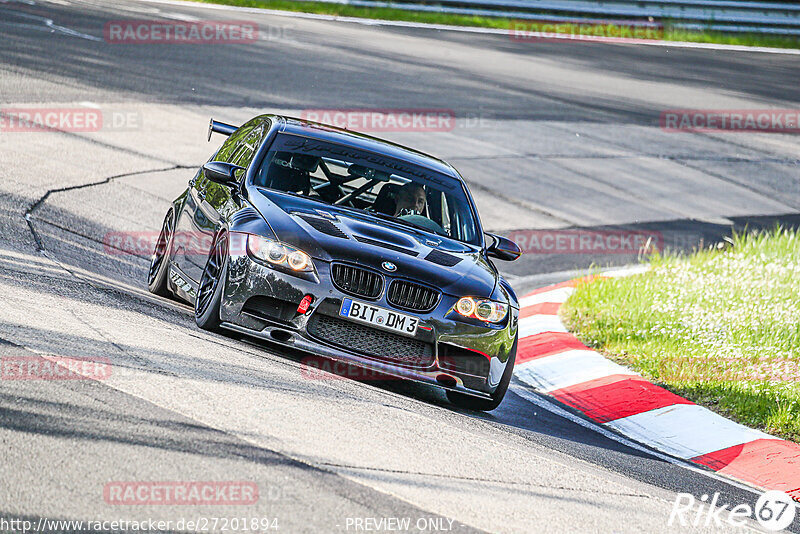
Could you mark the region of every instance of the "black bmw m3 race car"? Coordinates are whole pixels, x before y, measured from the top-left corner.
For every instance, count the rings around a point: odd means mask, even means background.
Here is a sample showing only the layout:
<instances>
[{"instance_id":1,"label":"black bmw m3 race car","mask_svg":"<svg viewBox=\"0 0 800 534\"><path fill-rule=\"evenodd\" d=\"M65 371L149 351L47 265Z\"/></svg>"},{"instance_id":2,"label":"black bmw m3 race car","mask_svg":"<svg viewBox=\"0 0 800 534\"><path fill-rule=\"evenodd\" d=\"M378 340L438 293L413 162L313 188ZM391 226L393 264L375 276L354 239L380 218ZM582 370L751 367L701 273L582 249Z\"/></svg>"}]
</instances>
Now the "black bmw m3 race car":
<instances>
[{"instance_id":1,"label":"black bmw m3 race car","mask_svg":"<svg viewBox=\"0 0 800 534\"><path fill-rule=\"evenodd\" d=\"M470 409L491 411L501 403L511 378L517 349L519 301L490 259L516 260L522 252L514 243L502 237L484 233L472 197L457 170L441 160L383 140L316 123L274 115L262 115L238 128L213 120L209 130L229 136L167 212L152 260L148 281L151 292L193 302L197 324L203 329L232 331L281 344L363 368L444 388L451 403Z\"/></svg>"}]
</instances>

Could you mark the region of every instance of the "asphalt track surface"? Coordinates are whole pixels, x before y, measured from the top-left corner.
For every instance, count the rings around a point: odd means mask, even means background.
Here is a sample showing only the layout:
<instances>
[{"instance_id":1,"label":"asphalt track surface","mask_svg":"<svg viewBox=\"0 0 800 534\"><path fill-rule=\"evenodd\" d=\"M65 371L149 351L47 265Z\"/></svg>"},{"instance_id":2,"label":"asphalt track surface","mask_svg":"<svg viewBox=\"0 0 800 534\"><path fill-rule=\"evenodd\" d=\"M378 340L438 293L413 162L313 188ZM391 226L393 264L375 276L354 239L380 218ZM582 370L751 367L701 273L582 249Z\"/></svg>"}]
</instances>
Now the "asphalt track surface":
<instances>
[{"instance_id":1,"label":"asphalt track surface","mask_svg":"<svg viewBox=\"0 0 800 534\"><path fill-rule=\"evenodd\" d=\"M126 120L97 132L0 133L0 356L45 354L110 359L113 375L105 381L3 381L0 387L0 518L176 520L203 517L277 517L282 532L356 532L357 520L405 517L462 531L511 532L606 532L719 531L667 525L676 493L720 494L719 504L755 503L755 492L632 448L555 413L515 382L503 406L487 415L455 410L438 391L409 384L310 378L302 372L300 354L198 330L188 307L147 295L145 284L147 254L129 255L102 246L109 232L156 231L170 202L214 148L204 141L208 116L236 124L260 112L331 108L442 108L454 110L458 126L445 132L390 132L381 135L448 159L467 177L487 229L505 233L526 229L643 230L661 232L667 245L686 248L724 236L735 225L797 224L800 207L800 142L792 135L740 133L667 133L658 127L664 109L798 109L800 61L797 56L576 42L517 42L507 37L218 11L201 6L132 1L0 2L0 99L4 108L90 106ZM195 20L244 18L259 23L264 38L248 45L113 45L103 42L103 25L119 19ZM118 506L104 502L103 485L115 481L198 481L247 480L259 484L259 502L248 506ZM630 263L636 254L533 254L502 268L521 292L597 265Z\"/></svg>"}]
</instances>

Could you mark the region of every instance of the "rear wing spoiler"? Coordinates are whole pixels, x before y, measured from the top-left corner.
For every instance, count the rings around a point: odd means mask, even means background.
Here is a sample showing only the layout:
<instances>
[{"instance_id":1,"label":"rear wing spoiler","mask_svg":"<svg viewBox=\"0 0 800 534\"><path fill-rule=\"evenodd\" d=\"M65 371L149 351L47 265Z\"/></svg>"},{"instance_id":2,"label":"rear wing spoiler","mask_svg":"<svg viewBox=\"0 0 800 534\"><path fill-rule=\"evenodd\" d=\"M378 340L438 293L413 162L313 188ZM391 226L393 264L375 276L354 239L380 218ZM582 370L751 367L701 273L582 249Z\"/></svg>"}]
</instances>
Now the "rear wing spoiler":
<instances>
[{"instance_id":1,"label":"rear wing spoiler","mask_svg":"<svg viewBox=\"0 0 800 534\"><path fill-rule=\"evenodd\" d=\"M208 135L209 142L213 133L219 133L224 135L229 136L235 132L239 127L216 121L211 119L209 126Z\"/></svg>"}]
</instances>

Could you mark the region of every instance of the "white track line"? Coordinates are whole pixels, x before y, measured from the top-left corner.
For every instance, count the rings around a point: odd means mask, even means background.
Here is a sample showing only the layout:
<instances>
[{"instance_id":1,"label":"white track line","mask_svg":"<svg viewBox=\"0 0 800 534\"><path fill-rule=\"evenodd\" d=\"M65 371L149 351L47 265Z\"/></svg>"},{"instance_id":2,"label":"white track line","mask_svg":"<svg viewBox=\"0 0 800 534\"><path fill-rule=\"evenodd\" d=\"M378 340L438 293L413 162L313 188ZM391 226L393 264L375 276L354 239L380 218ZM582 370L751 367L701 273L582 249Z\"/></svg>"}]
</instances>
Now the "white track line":
<instances>
[{"instance_id":1,"label":"white track line","mask_svg":"<svg viewBox=\"0 0 800 534\"><path fill-rule=\"evenodd\" d=\"M563 287L560 288L524 297L519 302L521 308L543 303L564 303L570 295L574 292L574 288L570 287Z\"/></svg>"},{"instance_id":2,"label":"white track line","mask_svg":"<svg viewBox=\"0 0 800 534\"><path fill-rule=\"evenodd\" d=\"M645 412L603 424L594 423L544 399L524 386L511 389L514 393L541 408L621 444L706 477L758 495L763 493L758 489L710 470L703 469L689 462L690 458L771 435L739 425L697 405L674 405ZM607 359L596 351L575 349L516 365L514 374L517 380L544 393L572 385L614 374L640 375ZM564 287L522 298L520 308L546 302L563 303L575 289L570 287ZM648 266L631 266L603 273L604 276L624 276L645 271ZM520 320L521 326L528 318ZM549 316L557 320L558 316Z\"/></svg>"},{"instance_id":3,"label":"white track line","mask_svg":"<svg viewBox=\"0 0 800 534\"><path fill-rule=\"evenodd\" d=\"M142 2L178 6L190 6L200 8L263 14L288 17L361 24L365 25L401 27L483 34L504 35L510 38L510 29L501 29L446 25L375 19L371 19L282 11L278 10L209 4L205 4L189 1L167 0L138 0ZM792 55L800 55L800 49L789 49L706 43L697 43L676 41L640 40L636 44L623 41L617 42L611 39L607 39L602 43L618 45L623 44L678 48L701 49L720 51L749 52ZM570 36L564 36L565 41L576 40ZM549 38L563 38L547 34Z\"/></svg>"},{"instance_id":4,"label":"white track line","mask_svg":"<svg viewBox=\"0 0 800 534\"><path fill-rule=\"evenodd\" d=\"M557 316L553 315L536 315L519 320L519 339L547 332L567 332L566 328Z\"/></svg>"},{"instance_id":5,"label":"white track line","mask_svg":"<svg viewBox=\"0 0 800 534\"><path fill-rule=\"evenodd\" d=\"M775 439L774 437L757 430L749 428L729 420L699 405L677 404L640 413L605 423L605 425L661 451L687 460L701 455L726 449L726 448L760 439Z\"/></svg>"},{"instance_id":6,"label":"white track line","mask_svg":"<svg viewBox=\"0 0 800 534\"><path fill-rule=\"evenodd\" d=\"M748 492L756 496L761 495L763 492L753 487L721 475L715 472L698 467L683 460L659 452L629 439L601 425L596 424L578 416L542 398L522 386L513 388L510 391L542 409L554 414L580 426L593 431L609 439L629 448L642 452L650 456L721 483L727 484Z\"/></svg>"},{"instance_id":7,"label":"white track line","mask_svg":"<svg viewBox=\"0 0 800 534\"><path fill-rule=\"evenodd\" d=\"M515 367L515 374L519 379L541 391L549 392L570 386L613 375L621 375L641 376L636 373L607 359L602 355L592 350L569 350L558 354L536 359L522 363Z\"/></svg>"}]
</instances>

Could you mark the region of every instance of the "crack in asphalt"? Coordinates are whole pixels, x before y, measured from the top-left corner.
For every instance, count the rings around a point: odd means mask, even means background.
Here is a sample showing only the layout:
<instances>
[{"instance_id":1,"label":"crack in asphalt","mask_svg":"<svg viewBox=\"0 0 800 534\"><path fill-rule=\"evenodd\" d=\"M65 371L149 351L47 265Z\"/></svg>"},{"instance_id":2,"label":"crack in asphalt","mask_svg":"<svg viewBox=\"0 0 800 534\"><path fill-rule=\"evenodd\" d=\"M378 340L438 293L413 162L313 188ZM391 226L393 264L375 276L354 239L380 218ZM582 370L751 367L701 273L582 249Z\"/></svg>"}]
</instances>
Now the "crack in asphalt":
<instances>
[{"instance_id":1,"label":"crack in asphalt","mask_svg":"<svg viewBox=\"0 0 800 534\"><path fill-rule=\"evenodd\" d=\"M47 200L51 195L59 193L108 184L117 179L144 174L166 172L174 170L194 168L195 167L185 165L175 164L170 167L135 171L111 176L104 179L92 182L59 188L49 189L39 199L29 206L24 215L26 221L34 239L37 245L38 251L45 253L47 252L38 233L33 224L32 216ZM88 236L82 236L89 238Z\"/></svg>"},{"instance_id":2,"label":"crack in asphalt","mask_svg":"<svg viewBox=\"0 0 800 534\"><path fill-rule=\"evenodd\" d=\"M37 200L30 205L23 215L29 229L37 247L37 251L75 279L88 284L98 290L109 291L137 299L143 302L155 303L183 311L174 302L152 295L145 295L125 290L112 284L103 282L93 277L83 276L59 260L47 250L39 233L35 228L33 215L53 195L63 192L72 191L111 183L116 180L127 177L145 174L167 172L174 170L195 168L194 167L170 162L170 166L166 167L136 171L114 175L96 181L58 188L49 189ZM138 152L101 142L96 143L102 146L118 151L132 153L140 155ZM59 130L52 130L60 133L86 141L95 142L90 139ZM140 154L144 157L158 161L166 161L149 155ZM74 231L70 232L91 240L92 238ZM59 227L49 221L42 221L41 222ZM0 116L4 116L1 111Z\"/></svg>"}]
</instances>

